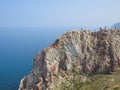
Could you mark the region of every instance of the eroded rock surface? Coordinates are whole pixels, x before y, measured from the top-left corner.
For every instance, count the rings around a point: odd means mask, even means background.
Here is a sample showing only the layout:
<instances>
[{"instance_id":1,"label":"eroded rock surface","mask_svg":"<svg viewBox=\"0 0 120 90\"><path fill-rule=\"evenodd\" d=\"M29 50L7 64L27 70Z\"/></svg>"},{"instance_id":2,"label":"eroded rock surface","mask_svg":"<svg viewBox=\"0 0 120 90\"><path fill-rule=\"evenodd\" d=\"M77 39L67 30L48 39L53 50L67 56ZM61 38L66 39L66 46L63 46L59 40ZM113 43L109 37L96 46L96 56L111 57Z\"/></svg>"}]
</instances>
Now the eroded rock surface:
<instances>
[{"instance_id":1,"label":"eroded rock surface","mask_svg":"<svg viewBox=\"0 0 120 90\"><path fill-rule=\"evenodd\" d=\"M96 32L92 32L88 30L80 31L70 31L64 34L60 37L51 45L47 48L37 54L34 59L34 65L32 70L30 74L22 79L19 88L19 90L59 90L60 84L64 79L64 77L69 76L70 76L69 70L75 67L77 68L79 73L83 75L86 74L99 74L101 73L110 74L113 72L117 71L120 65L120 31L118 30L108 30L104 29Z\"/></svg>"}]
</instances>

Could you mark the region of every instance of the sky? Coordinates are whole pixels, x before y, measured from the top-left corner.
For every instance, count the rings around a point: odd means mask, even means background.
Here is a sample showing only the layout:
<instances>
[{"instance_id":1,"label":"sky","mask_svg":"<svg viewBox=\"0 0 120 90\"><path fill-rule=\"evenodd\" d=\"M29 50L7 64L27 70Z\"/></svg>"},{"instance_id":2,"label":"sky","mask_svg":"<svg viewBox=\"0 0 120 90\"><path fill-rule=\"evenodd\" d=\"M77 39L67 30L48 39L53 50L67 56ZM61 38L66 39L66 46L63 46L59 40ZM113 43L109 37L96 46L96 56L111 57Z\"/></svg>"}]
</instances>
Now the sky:
<instances>
[{"instance_id":1,"label":"sky","mask_svg":"<svg viewBox=\"0 0 120 90\"><path fill-rule=\"evenodd\" d=\"M120 0L0 0L0 27L45 27L68 26L80 26L87 27L106 26L110 26L114 24L115 23L120 22L120 12L119 8Z\"/></svg>"}]
</instances>

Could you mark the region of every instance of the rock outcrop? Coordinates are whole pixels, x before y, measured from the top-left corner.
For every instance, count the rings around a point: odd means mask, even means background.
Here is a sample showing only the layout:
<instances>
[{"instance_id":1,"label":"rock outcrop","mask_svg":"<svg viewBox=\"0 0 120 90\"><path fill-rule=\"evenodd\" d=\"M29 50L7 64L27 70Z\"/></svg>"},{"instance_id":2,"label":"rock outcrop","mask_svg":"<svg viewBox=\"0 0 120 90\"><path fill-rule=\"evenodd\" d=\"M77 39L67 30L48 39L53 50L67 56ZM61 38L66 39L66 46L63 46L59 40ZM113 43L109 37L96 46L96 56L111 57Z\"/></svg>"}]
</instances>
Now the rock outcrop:
<instances>
[{"instance_id":1,"label":"rock outcrop","mask_svg":"<svg viewBox=\"0 0 120 90\"><path fill-rule=\"evenodd\" d=\"M55 89L60 87L60 85L66 76L70 76L69 70L75 67L76 67L78 72L82 75L97 74L103 73L107 74L111 74L119 69L120 63L120 31L118 30L110 30L102 29L99 31L92 32L88 30L78 31L70 31L64 34L60 37L51 45L47 48L37 54L34 59L34 65L32 70L29 75L24 77L21 81L19 88L19 90L58 90L60 89Z\"/></svg>"}]
</instances>

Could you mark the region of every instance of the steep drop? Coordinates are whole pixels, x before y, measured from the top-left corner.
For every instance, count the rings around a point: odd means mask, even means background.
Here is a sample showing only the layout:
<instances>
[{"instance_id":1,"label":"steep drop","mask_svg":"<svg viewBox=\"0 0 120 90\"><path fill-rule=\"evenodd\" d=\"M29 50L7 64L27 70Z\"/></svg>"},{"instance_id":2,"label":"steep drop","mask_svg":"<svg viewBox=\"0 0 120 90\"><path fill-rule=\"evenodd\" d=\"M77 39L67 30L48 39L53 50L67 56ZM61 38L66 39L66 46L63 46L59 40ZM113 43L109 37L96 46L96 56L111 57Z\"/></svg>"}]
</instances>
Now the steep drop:
<instances>
[{"instance_id":1,"label":"steep drop","mask_svg":"<svg viewBox=\"0 0 120 90\"><path fill-rule=\"evenodd\" d=\"M110 30L103 29L102 30L95 32L91 32L90 30L76 31L70 31L64 34L60 37L51 45L47 48L37 54L34 59L34 65L32 70L29 75L28 75L22 79L19 88L19 90L55 90L60 87L60 85L66 76L70 76L69 70L75 67L77 70L81 75L98 74L102 73L107 74L111 74L119 69L120 63L120 32L119 30L115 30L109 29Z\"/></svg>"}]
</instances>

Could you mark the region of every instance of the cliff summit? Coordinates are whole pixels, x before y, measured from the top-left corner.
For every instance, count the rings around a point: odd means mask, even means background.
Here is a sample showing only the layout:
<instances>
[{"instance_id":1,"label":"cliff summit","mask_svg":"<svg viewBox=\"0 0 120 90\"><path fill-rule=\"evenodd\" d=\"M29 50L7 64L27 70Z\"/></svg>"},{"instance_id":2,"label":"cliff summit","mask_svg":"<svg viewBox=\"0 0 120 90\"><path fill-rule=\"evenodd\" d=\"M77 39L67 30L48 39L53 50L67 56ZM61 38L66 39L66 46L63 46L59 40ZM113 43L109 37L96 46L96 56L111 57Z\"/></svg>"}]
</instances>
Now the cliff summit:
<instances>
[{"instance_id":1,"label":"cliff summit","mask_svg":"<svg viewBox=\"0 0 120 90\"><path fill-rule=\"evenodd\" d=\"M61 84L64 80L66 76L67 77L73 75L69 72L72 68L76 68L76 69L79 74L84 76L92 74L93 75L101 74L102 73L111 75L113 73L119 70L120 62L120 30L110 29L108 30L104 29L100 29L102 30L91 32L93 31L88 30L78 31L70 31L64 34L60 37L51 45L47 48L37 54L34 59L34 65L32 70L29 75L25 76L21 81L19 88L19 90L59 90Z\"/></svg>"}]
</instances>

